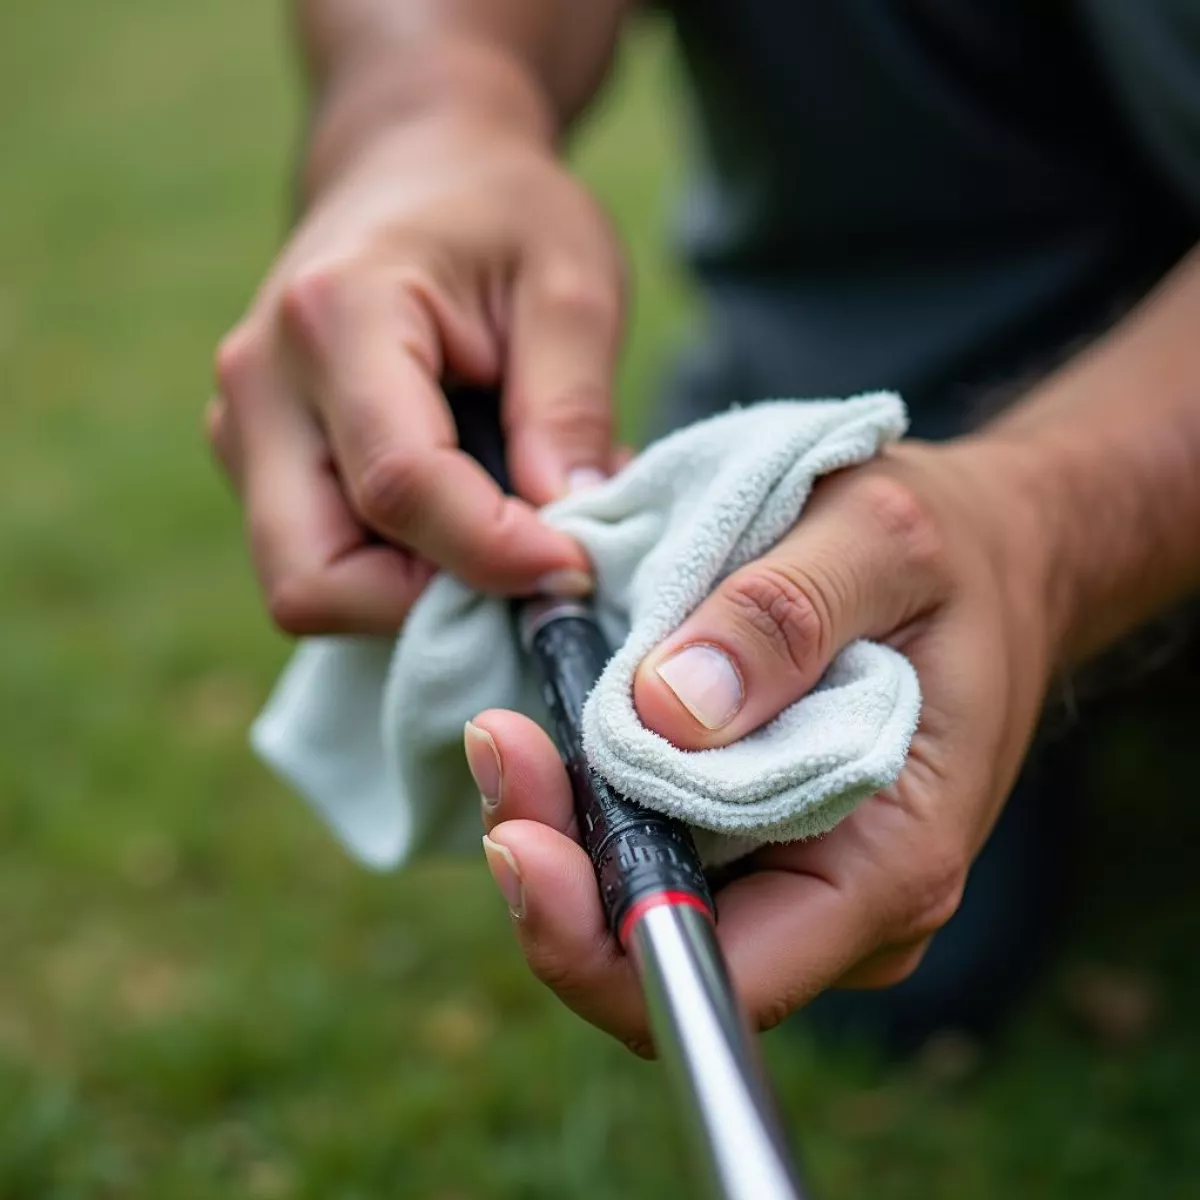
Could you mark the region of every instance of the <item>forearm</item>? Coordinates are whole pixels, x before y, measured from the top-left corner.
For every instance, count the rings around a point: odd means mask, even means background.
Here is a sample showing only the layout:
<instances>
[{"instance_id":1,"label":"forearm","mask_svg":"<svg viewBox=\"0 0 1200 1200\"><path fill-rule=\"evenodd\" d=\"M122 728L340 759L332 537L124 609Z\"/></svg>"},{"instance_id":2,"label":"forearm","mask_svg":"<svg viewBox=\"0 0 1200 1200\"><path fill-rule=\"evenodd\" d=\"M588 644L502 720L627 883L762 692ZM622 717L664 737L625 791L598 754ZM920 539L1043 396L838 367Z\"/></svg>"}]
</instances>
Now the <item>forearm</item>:
<instances>
[{"instance_id":1,"label":"forearm","mask_svg":"<svg viewBox=\"0 0 1200 1200\"><path fill-rule=\"evenodd\" d=\"M1063 666L1081 662L1200 585L1200 252L1198 248L1119 326L989 427L982 437L1015 451L1036 506L1035 520L1048 538L1047 583L1051 630Z\"/></svg>"},{"instance_id":2,"label":"forearm","mask_svg":"<svg viewBox=\"0 0 1200 1200\"><path fill-rule=\"evenodd\" d=\"M535 138L551 142L590 99L604 79L629 0L362 0L298 0L298 25L315 104L304 174L306 191L318 190L372 134L430 111L471 111L497 123L515 126Z\"/></svg>"}]
</instances>

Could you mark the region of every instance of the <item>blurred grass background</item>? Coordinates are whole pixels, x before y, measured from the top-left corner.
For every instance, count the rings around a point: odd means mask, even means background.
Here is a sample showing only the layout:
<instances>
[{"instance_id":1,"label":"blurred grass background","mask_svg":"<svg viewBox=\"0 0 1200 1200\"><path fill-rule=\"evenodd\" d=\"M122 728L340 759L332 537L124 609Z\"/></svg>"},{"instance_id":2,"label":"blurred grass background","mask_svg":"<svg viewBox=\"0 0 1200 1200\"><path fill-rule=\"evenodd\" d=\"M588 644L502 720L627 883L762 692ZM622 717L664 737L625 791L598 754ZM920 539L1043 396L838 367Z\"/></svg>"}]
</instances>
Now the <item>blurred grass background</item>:
<instances>
[{"instance_id":1,"label":"blurred grass background","mask_svg":"<svg viewBox=\"0 0 1200 1200\"><path fill-rule=\"evenodd\" d=\"M401 877L374 877L350 865L305 809L249 758L244 730L289 650L262 617L243 552L236 509L212 470L198 432L214 342L239 314L283 230L299 107L282 6L222 0L111 0L104 4L0 2L0 1199L308 1197L317 1199L654 1198L694 1195L660 1075L573 1018L526 975L481 862L428 864ZM1198 908L1190 861L1200 828L1183 795L1156 799L1142 772L1153 748L1114 758L1112 797L1091 830L1082 907L1063 960L998 1054L980 1071L952 1048L891 1072L856 1056L819 1054L795 1032L774 1034L767 1046L821 1197L1183 1197L1200 1195ZM628 238L639 284L621 390L627 402L647 397L685 309L684 291L664 260L664 208L680 142L668 43L660 29L637 37L577 157Z\"/></svg>"}]
</instances>

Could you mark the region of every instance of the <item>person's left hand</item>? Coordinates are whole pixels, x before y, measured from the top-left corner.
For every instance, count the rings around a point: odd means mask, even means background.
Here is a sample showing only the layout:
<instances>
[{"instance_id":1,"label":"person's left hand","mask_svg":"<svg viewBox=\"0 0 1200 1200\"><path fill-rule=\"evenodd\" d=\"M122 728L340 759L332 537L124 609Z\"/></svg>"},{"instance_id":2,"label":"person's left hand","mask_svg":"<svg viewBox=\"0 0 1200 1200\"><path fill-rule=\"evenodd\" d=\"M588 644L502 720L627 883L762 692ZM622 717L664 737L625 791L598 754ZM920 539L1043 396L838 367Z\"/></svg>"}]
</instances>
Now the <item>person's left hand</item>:
<instances>
[{"instance_id":1,"label":"person's left hand","mask_svg":"<svg viewBox=\"0 0 1200 1200\"><path fill-rule=\"evenodd\" d=\"M1054 627L1050 586L1053 550L1017 455L984 437L938 446L906 441L871 462L821 480L795 530L767 556L730 576L638 670L634 699L643 723L687 750L726 745L758 727L813 687L839 648L862 636L886 642L906 654L918 671L924 697L920 725L898 784L864 801L834 831L813 840L763 848L718 895L718 932L738 991L754 1022L767 1029L830 986L868 988L892 985L913 972L932 936L957 908L970 864L985 840L1013 784L1032 734L1062 632ZM512 911L518 939L533 971L573 1009L644 1055L652 1051L641 996L630 965L606 927L590 862L576 841L569 781L550 740L530 719L491 709L466 727L466 754L482 795L488 864Z\"/></svg>"}]
</instances>

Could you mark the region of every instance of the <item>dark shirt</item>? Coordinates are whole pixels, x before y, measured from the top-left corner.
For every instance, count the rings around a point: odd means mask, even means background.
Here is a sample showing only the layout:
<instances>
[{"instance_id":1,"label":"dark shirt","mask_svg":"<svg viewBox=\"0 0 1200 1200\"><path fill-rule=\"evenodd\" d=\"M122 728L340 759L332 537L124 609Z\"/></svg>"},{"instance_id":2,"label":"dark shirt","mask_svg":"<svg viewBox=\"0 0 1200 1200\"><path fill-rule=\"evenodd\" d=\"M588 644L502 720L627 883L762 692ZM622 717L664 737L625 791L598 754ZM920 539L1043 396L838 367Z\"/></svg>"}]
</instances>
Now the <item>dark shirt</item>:
<instances>
[{"instance_id":1,"label":"dark shirt","mask_svg":"<svg viewBox=\"0 0 1200 1200\"><path fill-rule=\"evenodd\" d=\"M1037 369L1113 320L1200 240L1200 0L675 0L671 7L695 97L698 161L680 218L680 244L705 294L711 326L683 370L670 420L770 395L834 396L877 387L898 388L908 400L917 434L944 437L971 419L969 398Z\"/></svg>"}]
</instances>

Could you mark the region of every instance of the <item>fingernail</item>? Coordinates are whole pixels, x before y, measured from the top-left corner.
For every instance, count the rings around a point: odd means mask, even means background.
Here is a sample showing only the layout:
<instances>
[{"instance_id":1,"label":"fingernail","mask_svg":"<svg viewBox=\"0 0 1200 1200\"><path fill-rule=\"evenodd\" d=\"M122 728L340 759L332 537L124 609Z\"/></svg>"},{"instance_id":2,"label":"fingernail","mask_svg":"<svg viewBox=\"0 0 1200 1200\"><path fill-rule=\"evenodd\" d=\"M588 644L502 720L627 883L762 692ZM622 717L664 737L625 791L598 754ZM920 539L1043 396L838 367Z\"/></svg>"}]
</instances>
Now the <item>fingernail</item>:
<instances>
[{"instance_id":1,"label":"fingernail","mask_svg":"<svg viewBox=\"0 0 1200 1200\"><path fill-rule=\"evenodd\" d=\"M742 706L744 695L741 677L731 658L715 646L704 643L696 643L683 648L658 666L656 672L681 702L702 725L711 730L719 729L728 724Z\"/></svg>"},{"instance_id":2,"label":"fingernail","mask_svg":"<svg viewBox=\"0 0 1200 1200\"><path fill-rule=\"evenodd\" d=\"M588 573L573 569L564 569L550 572L537 580L536 589L540 594L559 597L580 597L590 595L594 589L594 579Z\"/></svg>"},{"instance_id":3,"label":"fingernail","mask_svg":"<svg viewBox=\"0 0 1200 1200\"><path fill-rule=\"evenodd\" d=\"M464 724L464 748L468 766L474 781L480 793L483 807L489 812L495 809L500 802L501 784L501 767L499 754L494 739L487 731L469 721Z\"/></svg>"},{"instance_id":4,"label":"fingernail","mask_svg":"<svg viewBox=\"0 0 1200 1200\"><path fill-rule=\"evenodd\" d=\"M520 920L524 915L525 898L523 881L515 858L510 850L485 835L482 840L486 861L495 882L507 902L510 912L514 919Z\"/></svg>"},{"instance_id":5,"label":"fingernail","mask_svg":"<svg viewBox=\"0 0 1200 1200\"><path fill-rule=\"evenodd\" d=\"M566 476L567 489L570 494L593 487L605 481L607 477L604 472L595 467L585 466L571 469Z\"/></svg>"}]
</instances>

